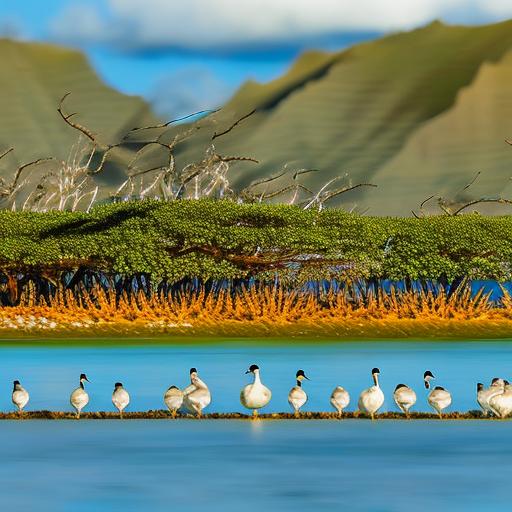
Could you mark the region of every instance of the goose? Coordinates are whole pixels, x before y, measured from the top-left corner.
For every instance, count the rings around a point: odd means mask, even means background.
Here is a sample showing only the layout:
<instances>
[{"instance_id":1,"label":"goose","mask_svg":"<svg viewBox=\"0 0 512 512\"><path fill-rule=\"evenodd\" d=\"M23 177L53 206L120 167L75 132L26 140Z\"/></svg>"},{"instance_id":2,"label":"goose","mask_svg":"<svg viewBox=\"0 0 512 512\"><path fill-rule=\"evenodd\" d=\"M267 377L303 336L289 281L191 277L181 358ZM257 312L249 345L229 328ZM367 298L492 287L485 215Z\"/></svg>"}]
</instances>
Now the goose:
<instances>
[{"instance_id":1,"label":"goose","mask_svg":"<svg viewBox=\"0 0 512 512\"><path fill-rule=\"evenodd\" d=\"M174 385L169 387L164 395L164 402L168 408L171 414L171 418L176 418L177 412L183 404L184 396L184 392Z\"/></svg>"},{"instance_id":2,"label":"goose","mask_svg":"<svg viewBox=\"0 0 512 512\"><path fill-rule=\"evenodd\" d=\"M85 381L89 382L85 374L83 372L80 376L79 387L75 389L72 393L70 397L70 404L74 407L76 411L76 416L78 420L80 418L80 414L83 408L88 404L89 400L89 396L84 387L84 383Z\"/></svg>"},{"instance_id":3,"label":"goose","mask_svg":"<svg viewBox=\"0 0 512 512\"><path fill-rule=\"evenodd\" d=\"M488 416L488 414L493 412L489 404L489 401L491 397L504 391L504 383L503 379L499 378L495 378L491 381L491 385L486 389L482 383L477 383L477 402L481 408L484 417Z\"/></svg>"},{"instance_id":4,"label":"goose","mask_svg":"<svg viewBox=\"0 0 512 512\"><path fill-rule=\"evenodd\" d=\"M440 418L442 418L442 411L449 406L452 402L452 398L450 393L442 387L436 386L428 395L427 400L431 407L436 411ZM430 389L430 380L435 378L429 370L424 373L424 382L426 390Z\"/></svg>"},{"instance_id":5,"label":"goose","mask_svg":"<svg viewBox=\"0 0 512 512\"><path fill-rule=\"evenodd\" d=\"M272 395L270 390L262 384L260 376L260 368L254 364L249 367L245 374L253 373L254 377L253 383L245 386L240 393L240 402L245 407L253 410L253 415L255 418L258 414L258 409L265 407L270 402Z\"/></svg>"},{"instance_id":6,"label":"goose","mask_svg":"<svg viewBox=\"0 0 512 512\"><path fill-rule=\"evenodd\" d=\"M350 396L347 390L340 386L336 386L333 391L330 398L330 403L338 413L338 417L341 418L343 413L343 409L349 406L350 400Z\"/></svg>"},{"instance_id":7,"label":"goose","mask_svg":"<svg viewBox=\"0 0 512 512\"><path fill-rule=\"evenodd\" d=\"M370 415L372 420L374 420L375 414L382 406L384 402L384 395L379 385L378 377L381 371L377 368L373 368L371 373L374 383L374 385L367 389L362 391L359 398L358 405L359 410Z\"/></svg>"},{"instance_id":8,"label":"goose","mask_svg":"<svg viewBox=\"0 0 512 512\"><path fill-rule=\"evenodd\" d=\"M19 414L23 414L23 409L29 401L29 393L21 386L20 381L16 380L13 383L12 402L18 409Z\"/></svg>"},{"instance_id":9,"label":"goose","mask_svg":"<svg viewBox=\"0 0 512 512\"><path fill-rule=\"evenodd\" d=\"M123 412L125 408L129 405L130 401L130 397L128 392L124 388L122 383L116 382L112 396L112 400L113 404L118 410L121 418L123 417Z\"/></svg>"},{"instance_id":10,"label":"goose","mask_svg":"<svg viewBox=\"0 0 512 512\"><path fill-rule=\"evenodd\" d=\"M294 410L295 417L298 417L300 412L300 408L306 403L308 398L305 392L302 388L302 380L306 379L310 380L305 374L303 370L299 369L296 373L296 385L290 391L288 395L288 401L291 406Z\"/></svg>"},{"instance_id":11,"label":"goose","mask_svg":"<svg viewBox=\"0 0 512 512\"><path fill-rule=\"evenodd\" d=\"M512 412L512 386L509 382L505 380L504 383L504 388L502 392L499 392L489 398L489 405L491 409L497 416L501 418L505 418L509 416Z\"/></svg>"},{"instance_id":12,"label":"goose","mask_svg":"<svg viewBox=\"0 0 512 512\"><path fill-rule=\"evenodd\" d=\"M199 418L200 416L201 418L203 409L209 405L211 401L211 394L206 384L200 379L196 368L191 368L190 371L191 385L186 388L185 387L183 405L191 412L196 412Z\"/></svg>"},{"instance_id":13,"label":"goose","mask_svg":"<svg viewBox=\"0 0 512 512\"><path fill-rule=\"evenodd\" d=\"M416 394L414 390L408 386L404 384L398 384L394 391L393 397L396 404L405 415L409 419L409 411L412 406L416 403L417 398Z\"/></svg>"}]
</instances>

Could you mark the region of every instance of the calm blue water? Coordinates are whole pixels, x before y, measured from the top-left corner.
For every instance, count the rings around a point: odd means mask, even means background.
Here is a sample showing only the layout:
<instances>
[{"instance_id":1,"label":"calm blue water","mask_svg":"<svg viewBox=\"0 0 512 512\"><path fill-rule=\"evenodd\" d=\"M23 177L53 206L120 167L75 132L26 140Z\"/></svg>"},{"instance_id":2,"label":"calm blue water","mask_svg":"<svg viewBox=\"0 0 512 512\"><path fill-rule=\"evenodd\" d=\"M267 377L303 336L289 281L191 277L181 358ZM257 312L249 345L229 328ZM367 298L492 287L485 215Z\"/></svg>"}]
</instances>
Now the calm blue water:
<instances>
[{"instance_id":1,"label":"calm blue water","mask_svg":"<svg viewBox=\"0 0 512 512\"><path fill-rule=\"evenodd\" d=\"M244 421L136 420L130 421L0 421L0 488L3 510L63 512L169 510L241 512L246 511L348 510L353 511L448 511L507 510L510 504L509 480L512 468L512 423L508 421L328 421ZM162 407L162 393L172 383L182 386L188 382L188 368L195 365L212 390L213 401L209 411L240 411L239 390L250 378L243 373L251 362L259 364L274 397L267 411L288 410L286 396L299 366L313 379L305 384L310 399L305 410L329 410L328 397L336 383L348 387L356 403L359 391L370 384L370 368L380 366L382 385L387 396L384 409L395 409L390 393L399 381L415 386L419 397L417 410L428 410L422 385L423 370L430 369L454 396L454 410L475 409L475 382L488 381L495 375L509 377L512 366L512 342L425 343L387 342L325 344L285 346L263 345L254 342L252 346L236 344L221 346L150 346L129 348L0 346L0 410L12 410L10 401L11 381L18 377L31 392L30 409L70 410L68 398L82 370L90 376L91 410L111 410L112 383L121 379L132 396L131 411Z\"/></svg>"},{"instance_id":2,"label":"calm blue water","mask_svg":"<svg viewBox=\"0 0 512 512\"><path fill-rule=\"evenodd\" d=\"M362 511L472 511L507 510L510 506L510 475L512 468L512 440L510 422L381 421L373 424L367 421L278 421L274 422L141 420L137 421L58 421L1 422L0 481L3 510L63 512L169 510L238 512L243 511L328 511L339 510Z\"/></svg>"},{"instance_id":3,"label":"calm blue water","mask_svg":"<svg viewBox=\"0 0 512 512\"><path fill-rule=\"evenodd\" d=\"M239 400L240 389L252 379L244 373L252 362L260 366L263 380L273 391L273 399L265 411L288 411L287 393L295 383L295 371L301 367L311 379L303 384L310 399L303 410L330 410L329 399L332 390L337 384L346 387L352 395L352 403L348 410L354 410L361 390L371 385L370 370L377 365L381 371L381 385L387 398L382 410L397 410L391 395L397 383L405 383L415 388L419 397L415 410L429 410L422 378L425 370L430 369L437 378L434 383L451 391L453 396L452 410L464 411L477 408L475 390L477 381L487 383L496 375L512 380L512 342L385 342L294 345L282 346L258 344L256 340L252 345L244 344L177 346L132 346L127 348L107 347L19 347L0 346L0 410L13 410L10 400L11 382L18 378L31 394L29 409L70 410L69 394L77 386L79 374L84 371L92 382L87 387L91 399L88 410L113 410L111 395L115 381L121 381L131 394L132 402L128 410L136 411L163 408L162 394L172 384L182 387L189 383L188 368L195 366L212 391L212 402L207 412L230 412L242 410Z\"/></svg>"}]
</instances>

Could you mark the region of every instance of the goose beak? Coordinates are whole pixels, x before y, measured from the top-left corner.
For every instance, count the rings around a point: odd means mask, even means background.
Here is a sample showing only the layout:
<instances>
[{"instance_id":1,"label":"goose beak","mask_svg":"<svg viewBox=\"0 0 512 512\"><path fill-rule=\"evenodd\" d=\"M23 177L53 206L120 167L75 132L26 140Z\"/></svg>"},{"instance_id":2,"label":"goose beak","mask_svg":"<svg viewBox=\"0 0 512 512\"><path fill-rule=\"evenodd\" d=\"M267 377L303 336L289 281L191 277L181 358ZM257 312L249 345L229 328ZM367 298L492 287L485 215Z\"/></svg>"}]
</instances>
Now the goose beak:
<instances>
[{"instance_id":1,"label":"goose beak","mask_svg":"<svg viewBox=\"0 0 512 512\"><path fill-rule=\"evenodd\" d=\"M247 374L252 373L250 372L252 371L248 370L244 373Z\"/></svg>"},{"instance_id":2,"label":"goose beak","mask_svg":"<svg viewBox=\"0 0 512 512\"><path fill-rule=\"evenodd\" d=\"M308 380L312 380L310 379L305 375L304 376L303 375L304 379Z\"/></svg>"}]
</instances>

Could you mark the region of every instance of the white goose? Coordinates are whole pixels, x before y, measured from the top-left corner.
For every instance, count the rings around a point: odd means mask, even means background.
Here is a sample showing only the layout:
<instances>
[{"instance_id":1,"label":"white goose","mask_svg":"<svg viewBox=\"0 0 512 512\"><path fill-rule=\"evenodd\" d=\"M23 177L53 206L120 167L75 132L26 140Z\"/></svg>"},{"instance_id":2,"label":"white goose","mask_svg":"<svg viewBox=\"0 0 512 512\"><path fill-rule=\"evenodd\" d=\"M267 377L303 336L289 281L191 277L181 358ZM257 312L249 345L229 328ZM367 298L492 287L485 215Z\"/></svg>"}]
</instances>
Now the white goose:
<instances>
[{"instance_id":1,"label":"white goose","mask_svg":"<svg viewBox=\"0 0 512 512\"><path fill-rule=\"evenodd\" d=\"M410 408L416 403L417 398L416 394L414 390L408 386L404 384L398 384L395 389L393 396L395 402L402 412L408 417Z\"/></svg>"},{"instance_id":2,"label":"white goose","mask_svg":"<svg viewBox=\"0 0 512 512\"><path fill-rule=\"evenodd\" d=\"M252 373L254 377L253 383L245 386L240 393L240 400L242 405L247 408L253 410L253 416L257 417L258 409L262 408L270 402L272 395L270 390L261 383L260 372L259 366L252 364L246 372L246 374Z\"/></svg>"},{"instance_id":3,"label":"white goose","mask_svg":"<svg viewBox=\"0 0 512 512\"><path fill-rule=\"evenodd\" d=\"M452 402L452 398L450 393L442 387L436 386L428 395L427 399L432 408L436 411L440 418L442 418L442 411L449 406ZM430 380L435 378L429 370L424 373L424 382L426 390L430 389Z\"/></svg>"},{"instance_id":4,"label":"white goose","mask_svg":"<svg viewBox=\"0 0 512 512\"><path fill-rule=\"evenodd\" d=\"M372 377L374 382L373 386L361 392L358 403L359 410L370 415L372 420L374 420L375 414L382 406L384 402L384 395L379 385L379 381L378 377L381 371L377 368L372 368Z\"/></svg>"},{"instance_id":5,"label":"white goose","mask_svg":"<svg viewBox=\"0 0 512 512\"><path fill-rule=\"evenodd\" d=\"M164 402L168 408L171 414L171 418L176 418L177 412L183 404L184 396L184 392L177 387L173 385L174 386L170 386L164 395Z\"/></svg>"},{"instance_id":6,"label":"white goose","mask_svg":"<svg viewBox=\"0 0 512 512\"><path fill-rule=\"evenodd\" d=\"M296 385L290 391L288 395L288 401L291 406L294 410L294 414L297 418L300 412L300 408L306 403L308 398L306 393L302 388L302 381L305 379L310 380L305 374L303 370L298 370L296 373Z\"/></svg>"},{"instance_id":7,"label":"white goose","mask_svg":"<svg viewBox=\"0 0 512 512\"><path fill-rule=\"evenodd\" d=\"M330 398L330 403L338 413L338 417L341 418L344 410L349 405L350 401L350 396L347 390L340 386L337 386L333 391Z\"/></svg>"},{"instance_id":8,"label":"white goose","mask_svg":"<svg viewBox=\"0 0 512 512\"><path fill-rule=\"evenodd\" d=\"M189 386L183 391L184 395L183 406L191 412L196 412L199 418L200 416L201 418L203 409L207 407L211 402L211 395L207 386L199 377L196 369L191 367L190 371L191 385Z\"/></svg>"},{"instance_id":9,"label":"white goose","mask_svg":"<svg viewBox=\"0 0 512 512\"><path fill-rule=\"evenodd\" d=\"M76 411L76 416L78 420L80 418L80 414L83 408L88 404L89 400L89 396L84 387L84 383L85 381L89 382L85 374L83 372L80 376L79 387L75 389L72 393L70 397L70 404L74 407Z\"/></svg>"},{"instance_id":10,"label":"white goose","mask_svg":"<svg viewBox=\"0 0 512 512\"><path fill-rule=\"evenodd\" d=\"M494 395L490 397L489 402L490 407L493 412L500 418L506 418L512 414L512 385L508 381L504 381L504 387L503 391Z\"/></svg>"},{"instance_id":11,"label":"white goose","mask_svg":"<svg viewBox=\"0 0 512 512\"><path fill-rule=\"evenodd\" d=\"M477 383L477 402L481 408L484 417L488 416L489 413L493 414L493 411L489 405L489 401L492 396L502 393L505 385L503 379L499 378L495 378L491 380L491 385L486 389L482 383Z\"/></svg>"},{"instance_id":12,"label":"white goose","mask_svg":"<svg viewBox=\"0 0 512 512\"><path fill-rule=\"evenodd\" d=\"M123 412L125 408L129 405L130 401L130 397L128 392L124 388L122 383L118 382L115 385L112 398L113 405L118 409L121 419L123 416Z\"/></svg>"},{"instance_id":13,"label":"white goose","mask_svg":"<svg viewBox=\"0 0 512 512\"><path fill-rule=\"evenodd\" d=\"M29 393L23 388L18 380L13 381L12 403L18 408L18 412L21 414L23 413L23 409L29 401Z\"/></svg>"}]
</instances>

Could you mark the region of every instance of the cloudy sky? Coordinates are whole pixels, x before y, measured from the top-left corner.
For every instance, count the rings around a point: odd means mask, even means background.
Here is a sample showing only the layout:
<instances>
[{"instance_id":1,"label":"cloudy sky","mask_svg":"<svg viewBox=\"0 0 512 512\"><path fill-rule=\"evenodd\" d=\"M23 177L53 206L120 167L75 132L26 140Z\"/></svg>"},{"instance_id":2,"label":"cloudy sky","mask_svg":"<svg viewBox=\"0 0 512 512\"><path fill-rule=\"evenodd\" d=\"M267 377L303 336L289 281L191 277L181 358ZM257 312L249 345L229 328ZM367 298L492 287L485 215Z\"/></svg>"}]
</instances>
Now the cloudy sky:
<instances>
[{"instance_id":1,"label":"cloudy sky","mask_svg":"<svg viewBox=\"0 0 512 512\"><path fill-rule=\"evenodd\" d=\"M227 98L247 79L267 81L279 76L299 53L307 48L334 50L390 32L415 28L436 19L459 24L481 24L512 18L512 0L171 0L2 0L0 15L0 33L21 39L47 41L76 47L86 52L96 70L109 84L126 93L142 95L151 100L163 115L172 116L206 108L215 108Z\"/></svg>"}]
</instances>

